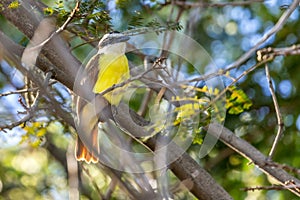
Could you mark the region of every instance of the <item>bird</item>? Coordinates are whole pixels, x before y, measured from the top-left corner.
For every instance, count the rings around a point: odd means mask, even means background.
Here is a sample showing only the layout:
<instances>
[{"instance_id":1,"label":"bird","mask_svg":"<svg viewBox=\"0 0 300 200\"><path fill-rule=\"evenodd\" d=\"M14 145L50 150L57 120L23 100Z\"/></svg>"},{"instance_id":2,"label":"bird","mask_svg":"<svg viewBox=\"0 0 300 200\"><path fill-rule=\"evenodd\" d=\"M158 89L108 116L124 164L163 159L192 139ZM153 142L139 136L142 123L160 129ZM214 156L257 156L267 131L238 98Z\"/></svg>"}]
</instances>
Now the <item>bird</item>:
<instances>
[{"instance_id":1,"label":"bird","mask_svg":"<svg viewBox=\"0 0 300 200\"><path fill-rule=\"evenodd\" d=\"M122 33L116 32L111 32L103 36L97 45L98 51L88 62L86 66L84 76L81 81L81 86L88 82L93 86L93 93L98 94L117 84L119 84L130 78L130 72L128 60L125 54L126 50L126 43L130 38ZM97 155L100 153L98 141L98 123L102 123L96 116L90 117L92 108L86 100L78 96L75 101L77 118L76 123L80 125L85 124L84 126L88 126L87 130L83 127L82 131L87 131L85 141L80 138L80 134L78 135L75 150L75 156L78 161L84 161L87 163L97 163L99 160ZM104 94L103 97L112 105L118 105L122 98L121 88L115 88L115 89ZM86 122L87 118L90 121ZM83 141L87 142L85 145ZM88 146L91 148L94 150L89 149Z\"/></svg>"}]
</instances>

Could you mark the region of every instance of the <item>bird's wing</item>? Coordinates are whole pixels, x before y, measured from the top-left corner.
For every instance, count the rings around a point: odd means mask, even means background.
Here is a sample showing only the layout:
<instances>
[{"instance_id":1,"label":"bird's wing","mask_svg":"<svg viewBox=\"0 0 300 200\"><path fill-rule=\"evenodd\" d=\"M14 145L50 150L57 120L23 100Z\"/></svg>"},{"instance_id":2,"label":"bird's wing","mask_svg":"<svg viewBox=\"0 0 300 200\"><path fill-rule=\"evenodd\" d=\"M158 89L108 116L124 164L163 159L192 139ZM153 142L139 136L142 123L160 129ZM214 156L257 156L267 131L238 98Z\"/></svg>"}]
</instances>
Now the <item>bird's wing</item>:
<instances>
[{"instance_id":1,"label":"bird's wing","mask_svg":"<svg viewBox=\"0 0 300 200\"><path fill-rule=\"evenodd\" d=\"M87 64L85 69L84 76L81 81L81 85L85 85L88 84L93 87L97 80L99 71L99 60L100 54L97 53L97 54L92 57Z\"/></svg>"},{"instance_id":2,"label":"bird's wing","mask_svg":"<svg viewBox=\"0 0 300 200\"><path fill-rule=\"evenodd\" d=\"M92 162L94 163L98 162L97 154L99 154L98 135L98 120L95 118L98 116L92 116L94 113L92 109L94 109L94 106L86 101L86 100L78 96L73 103L76 103L77 123L81 132L79 136L85 137L84 141L88 143L93 150L98 152L94 152L85 145L82 140L78 136L76 146L75 153L77 160L85 161L88 163ZM83 87L82 88L88 89L92 91L95 83L98 77L99 69L99 54L96 54L91 58L87 64L82 78L80 83Z\"/></svg>"}]
</instances>

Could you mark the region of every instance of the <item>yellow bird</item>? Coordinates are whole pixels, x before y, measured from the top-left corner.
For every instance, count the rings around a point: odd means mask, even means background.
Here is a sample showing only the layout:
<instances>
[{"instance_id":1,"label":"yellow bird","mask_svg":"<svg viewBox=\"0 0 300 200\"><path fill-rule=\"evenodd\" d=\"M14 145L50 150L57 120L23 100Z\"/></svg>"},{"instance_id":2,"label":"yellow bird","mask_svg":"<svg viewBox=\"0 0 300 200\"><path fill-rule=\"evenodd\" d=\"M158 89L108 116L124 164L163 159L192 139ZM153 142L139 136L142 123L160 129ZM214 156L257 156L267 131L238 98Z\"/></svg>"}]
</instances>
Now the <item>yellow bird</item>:
<instances>
[{"instance_id":1,"label":"yellow bird","mask_svg":"<svg viewBox=\"0 0 300 200\"><path fill-rule=\"evenodd\" d=\"M126 48L126 42L130 38L120 33L113 32L103 36L98 45L98 52L89 61L86 68L87 76L82 80L83 84L87 81L94 85L93 90L94 94L100 93L113 86L113 85L121 83L130 78L130 72L127 58L125 54ZM75 151L76 159L80 161L85 161L88 163L92 162L94 163L98 162L97 154L99 154L98 133L98 126L99 120L95 116L91 118L89 115L94 115L91 112L92 106L79 96L76 101L77 121L78 125L83 124L89 128L85 128L89 131L84 141L88 144L84 144L80 138L80 134L78 138ZM111 105L117 105L120 103L122 96L121 88L117 88L103 95ZM92 151L86 146L91 146L94 151ZM96 149L96 156L94 153ZM90 120L87 123L86 120Z\"/></svg>"}]
</instances>

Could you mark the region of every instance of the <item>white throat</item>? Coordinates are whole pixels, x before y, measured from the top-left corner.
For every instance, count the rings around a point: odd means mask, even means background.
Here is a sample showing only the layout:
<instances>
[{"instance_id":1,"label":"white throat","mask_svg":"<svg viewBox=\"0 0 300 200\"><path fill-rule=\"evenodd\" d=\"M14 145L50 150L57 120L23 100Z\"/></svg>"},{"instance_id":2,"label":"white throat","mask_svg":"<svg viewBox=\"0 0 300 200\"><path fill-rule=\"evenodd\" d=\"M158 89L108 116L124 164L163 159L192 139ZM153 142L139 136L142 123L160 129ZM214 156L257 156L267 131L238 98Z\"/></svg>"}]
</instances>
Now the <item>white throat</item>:
<instances>
[{"instance_id":1,"label":"white throat","mask_svg":"<svg viewBox=\"0 0 300 200\"><path fill-rule=\"evenodd\" d=\"M124 55L126 51L126 43L124 42L120 42L122 43L117 43L109 45L106 46L100 49L99 49L98 53L100 54L104 53L102 54L109 54Z\"/></svg>"}]
</instances>

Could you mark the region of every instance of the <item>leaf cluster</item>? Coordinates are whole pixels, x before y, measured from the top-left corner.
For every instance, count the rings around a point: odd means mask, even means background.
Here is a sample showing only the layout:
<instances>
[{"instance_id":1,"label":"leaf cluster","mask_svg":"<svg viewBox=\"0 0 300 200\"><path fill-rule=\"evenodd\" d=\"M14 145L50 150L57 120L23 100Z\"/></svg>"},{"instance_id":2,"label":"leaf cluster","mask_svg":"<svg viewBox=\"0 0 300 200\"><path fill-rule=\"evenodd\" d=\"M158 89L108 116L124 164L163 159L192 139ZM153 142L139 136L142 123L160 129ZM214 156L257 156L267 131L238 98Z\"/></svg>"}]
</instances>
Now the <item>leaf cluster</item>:
<instances>
[{"instance_id":1,"label":"leaf cluster","mask_svg":"<svg viewBox=\"0 0 300 200\"><path fill-rule=\"evenodd\" d=\"M227 99L226 100L226 108L228 109L228 113L236 115L241 113L248 109L252 106L252 102L244 92L243 90L238 88L235 86L230 86L229 89L230 94L229 94Z\"/></svg>"},{"instance_id":2,"label":"leaf cluster","mask_svg":"<svg viewBox=\"0 0 300 200\"><path fill-rule=\"evenodd\" d=\"M104 33L108 32L112 30L111 25L111 18L109 14L106 9L106 5L100 1L93 1L92 3L89 1L82 1L77 9L75 14L72 19L72 23L77 27L69 25L67 29L75 33L79 36L93 37L98 38ZM53 7L48 7L44 9L44 14L47 16L55 15L57 20L57 25L60 26L67 20L73 10L73 6L69 4L65 4L63 0L58 0ZM80 27L82 29L77 29Z\"/></svg>"},{"instance_id":3,"label":"leaf cluster","mask_svg":"<svg viewBox=\"0 0 300 200\"><path fill-rule=\"evenodd\" d=\"M27 123L27 125L22 129L26 132L22 136L20 143L28 142L32 147L37 147L41 145L43 141L44 137L47 132L47 123L44 123L40 121L35 121L37 122Z\"/></svg>"}]
</instances>

